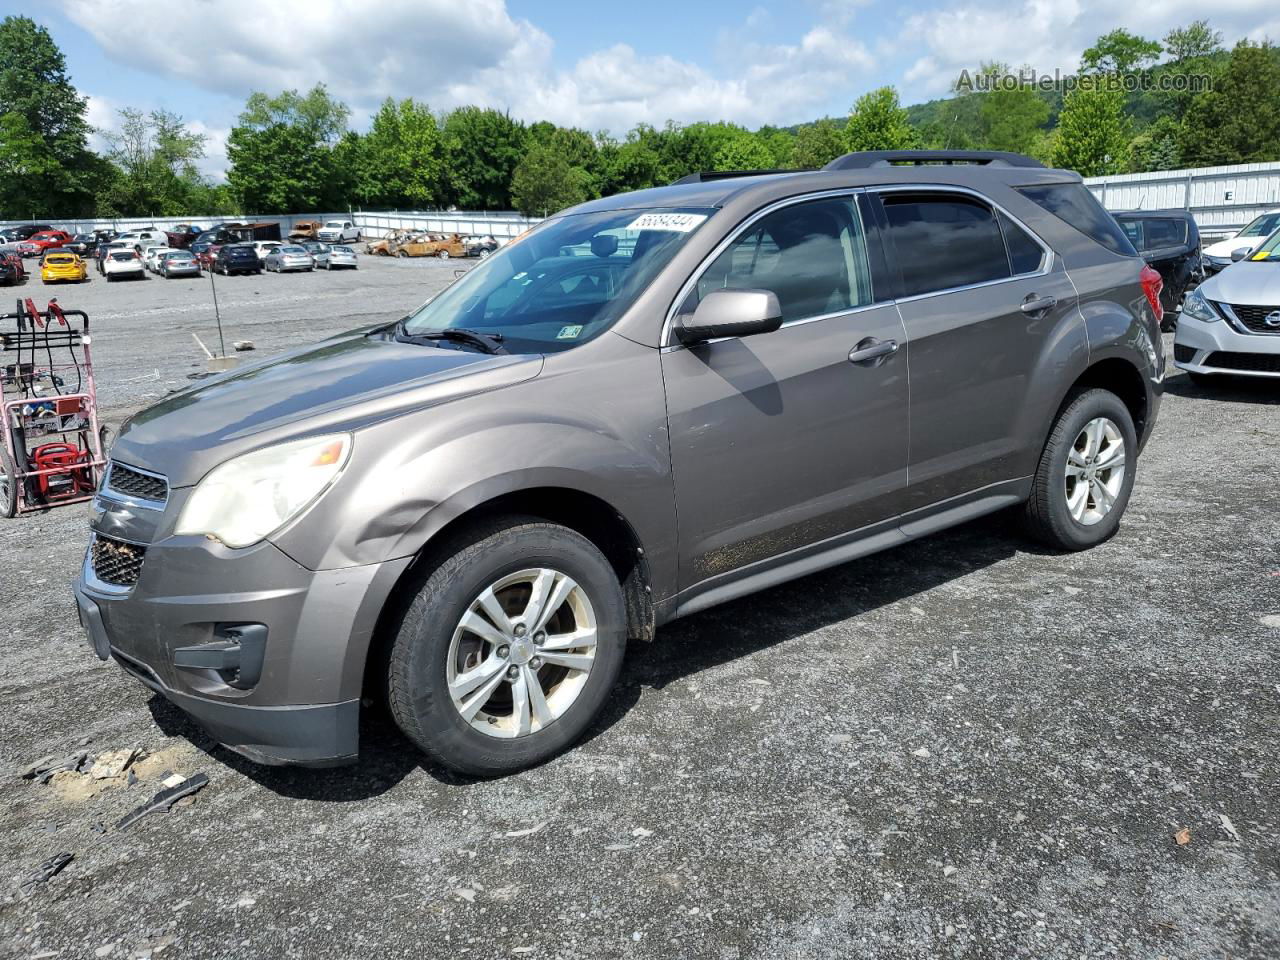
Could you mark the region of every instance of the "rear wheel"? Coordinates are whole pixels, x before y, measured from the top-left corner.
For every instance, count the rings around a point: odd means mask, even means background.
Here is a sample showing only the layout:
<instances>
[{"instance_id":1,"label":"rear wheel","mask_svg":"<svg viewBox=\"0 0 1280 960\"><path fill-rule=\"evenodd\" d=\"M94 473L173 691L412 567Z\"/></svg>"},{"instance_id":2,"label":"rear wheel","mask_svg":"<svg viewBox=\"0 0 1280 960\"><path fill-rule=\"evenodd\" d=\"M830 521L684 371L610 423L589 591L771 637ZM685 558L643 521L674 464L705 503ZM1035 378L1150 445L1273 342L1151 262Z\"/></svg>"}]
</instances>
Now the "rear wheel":
<instances>
[{"instance_id":1,"label":"rear wheel","mask_svg":"<svg viewBox=\"0 0 1280 960\"><path fill-rule=\"evenodd\" d=\"M446 260L450 258L450 254L448 250L440 250L437 255L439 259Z\"/></svg>"},{"instance_id":2,"label":"rear wheel","mask_svg":"<svg viewBox=\"0 0 1280 960\"><path fill-rule=\"evenodd\" d=\"M408 258L409 254L405 250L397 251L396 256L399 258Z\"/></svg>"},{"instance_id":3,"label":"rear wheel","mask_svg":"<svg viewBox=\"0 0 1280 960\"><path fill-rule=\"evenodd\" d=\"M622 590L613 568L591 541L566 528L532 519L514 518L479 530L430 573L403 615L389 659L389 699L392 714L406 735L431 757L460 772L481 777L505 774L545 761L575 742L597 716L616 680L625 650L626 616Z\"/></svg>"},{"instance_id":4,"label":"rear wheel","mask_svg":"<svg viewBox=\"0 0 1280 960\"><path fill-rule=\"evenodd\" d=\"M1132 490L1137 454L1137 436L1129 410L1113 392L1094 388L1075 396L1060 413L1044 447L1024 516L1029 533L1049 546L1072 551L1087 549L1110 538L1117 529Z\"/></svg>"},{"instance_id":5,"label":"rear wheel","mask_svg":"<svg viewBox=\"0 0 1280 960\"><path fill-rule=\"evenodd\" d=\"M16 472L11 459L6 449L0 445L0 518L11 518L15 515L17 508L17 485Z\"/></svg>"}]
</instances>

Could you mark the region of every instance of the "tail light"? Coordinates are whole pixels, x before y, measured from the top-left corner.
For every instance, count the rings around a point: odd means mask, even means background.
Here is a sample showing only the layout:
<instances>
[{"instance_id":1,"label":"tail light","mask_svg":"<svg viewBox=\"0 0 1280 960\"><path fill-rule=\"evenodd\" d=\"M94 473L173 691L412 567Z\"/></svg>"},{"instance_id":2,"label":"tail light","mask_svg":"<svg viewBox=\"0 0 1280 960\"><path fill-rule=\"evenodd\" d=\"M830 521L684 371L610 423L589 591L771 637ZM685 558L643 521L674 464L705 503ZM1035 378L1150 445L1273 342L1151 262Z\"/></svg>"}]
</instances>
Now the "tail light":
<instances>
[{"instance_id":1,"label":"tail light","mask_svg":"<svg viewBox=\"0 0 1280 960\"><path fill-rule=\"evenodd\" d=\"M1160 301L1160 294L1163 287L1163 281L1161 275L1149 265L1144 265L1140 274L1140 282L1144 292L1152 308L1157 324L1163 323L1163 308Z\"/></svg>"}]
</instances>

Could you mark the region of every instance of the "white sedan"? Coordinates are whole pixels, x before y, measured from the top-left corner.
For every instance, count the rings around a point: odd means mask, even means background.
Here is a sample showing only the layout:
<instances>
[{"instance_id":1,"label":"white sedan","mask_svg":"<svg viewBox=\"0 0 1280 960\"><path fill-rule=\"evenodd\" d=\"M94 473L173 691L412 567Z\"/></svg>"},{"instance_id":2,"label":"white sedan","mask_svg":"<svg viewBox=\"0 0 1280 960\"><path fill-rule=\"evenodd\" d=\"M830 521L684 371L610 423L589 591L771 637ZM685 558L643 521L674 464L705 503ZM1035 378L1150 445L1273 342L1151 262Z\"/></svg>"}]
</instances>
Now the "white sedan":
<instances>
[{"instance_id":1,"label":"white sedan","mask_svg":"<svg viewBox=\"0 0 1280 960\"><path fill-rule=\"evenodd\" d=\"M295 271L310 271L314 269L314 261L311 255L305 248L295 245L284 245L276 248L268 253L263 262L264 268L268 271L282 272Z\"/></svg>"},{"instance_id":2,"label":"white sedan","mask_svg":"<svg viewBox=\"0 0 1280 960\"><path fill-rule=\"evenodd\" d=\"M159 263L160 258L171 250L168 246L150 245L145 247L142 253L142 260L146 270L152 273L158 273Z\"/></svg>"},{"instance_id":3,"label":"white sedan","mask_svg":"<svg viewBox=\"0 0 1280 960\"><path fill-rule=\"evenodd\" d=\"M104 262L104 271L107 281L124 278L131 279L146 279L143 261L134 251L125 249L110 251Z\"/></svg>"},{"instance_id":4,"label":"white sedan","mask_svg":"<svg viewBox=\"0 0 1280 960\"><path fill-rule=\"evenodd\" d=\"M327 270L338 269L358 269L357 253L352 247L345 245L335 245L329 248L328 255L323 265Z\"/></svg>"}]
</instances>

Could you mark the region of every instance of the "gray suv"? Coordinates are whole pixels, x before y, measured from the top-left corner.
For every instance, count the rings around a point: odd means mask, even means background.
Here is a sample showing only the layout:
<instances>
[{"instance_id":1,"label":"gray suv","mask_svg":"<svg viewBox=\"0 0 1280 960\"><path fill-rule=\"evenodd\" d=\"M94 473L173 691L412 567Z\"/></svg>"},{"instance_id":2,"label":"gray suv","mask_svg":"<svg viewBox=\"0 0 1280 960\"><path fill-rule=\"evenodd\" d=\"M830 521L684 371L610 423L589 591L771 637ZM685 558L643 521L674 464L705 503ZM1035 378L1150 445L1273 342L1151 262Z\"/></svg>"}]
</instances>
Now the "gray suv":
<instances>
[{"instance_id":1,"label":"gray suv","mask_svg":"<svg viewBox=\"0 0 1280 960\"><path fill-rule=\"evenodd\" d=\"M1127 238L1074 175L1008 154L849 154L814 172L690 176L670 186L592 201L545 220L395 324L349 332L190 388L134 416L121 432L91 514L91 537L74 595L95 650L197 719L221 743L263 763L328 764L356 757L360 708L383 698L407 737L437 761L472 775L500 775L546 759L579 739L608 698L629 640L646 640L671 619L1003 509L1020 509L1030 533L1059 550L1091 548L1115 532L1132 489L1137 456L1155 421L1163 372L1158 293Z\"/></svg>"}]
</instances>

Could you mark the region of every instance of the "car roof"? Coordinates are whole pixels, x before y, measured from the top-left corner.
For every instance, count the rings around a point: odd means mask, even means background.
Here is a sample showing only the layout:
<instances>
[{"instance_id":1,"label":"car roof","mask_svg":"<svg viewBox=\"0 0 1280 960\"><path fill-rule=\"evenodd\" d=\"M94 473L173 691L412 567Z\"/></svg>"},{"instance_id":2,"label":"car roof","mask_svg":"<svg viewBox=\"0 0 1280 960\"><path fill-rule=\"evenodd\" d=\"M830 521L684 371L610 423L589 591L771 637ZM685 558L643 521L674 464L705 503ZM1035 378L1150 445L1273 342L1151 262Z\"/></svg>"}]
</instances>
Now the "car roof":
<instances>
[{"instance_id":1,"label":"car roof","mask_svg":"<svg viewBox=\"0 0 1280 960\"><path fill-rule=\"evenodd\" d=\"M930 162L917 164L884 164L811 171L779 172L773 171L699 175L701 179L681 181L671 185L618 194L581 204L564 212L583 213L662 207L721 207L732 201L746 201L753 198L764 201L817 191L906 184L963 186L975 188L990 180L1017 186L1050 183L1082 183L1080 175L1072 171L1032 166L961 162L947 163Z\"/></svg>"}]
</instances>

